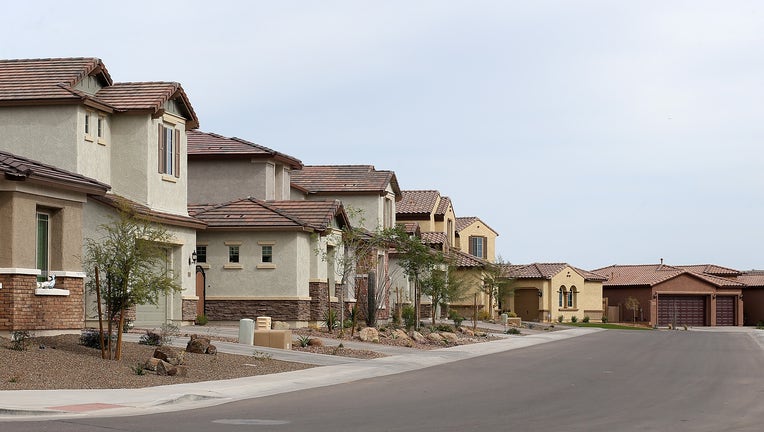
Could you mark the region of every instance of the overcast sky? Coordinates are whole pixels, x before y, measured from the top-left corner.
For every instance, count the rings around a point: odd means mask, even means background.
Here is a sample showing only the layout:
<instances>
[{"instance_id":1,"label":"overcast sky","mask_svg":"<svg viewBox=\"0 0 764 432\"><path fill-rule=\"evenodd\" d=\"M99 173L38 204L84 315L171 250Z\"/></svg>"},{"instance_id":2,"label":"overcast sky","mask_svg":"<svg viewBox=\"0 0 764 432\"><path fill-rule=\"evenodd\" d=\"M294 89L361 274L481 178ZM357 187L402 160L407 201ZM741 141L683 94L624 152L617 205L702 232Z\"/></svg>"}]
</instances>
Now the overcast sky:
<instances>
[{"instance_id":1,"label":"overcast sky","mask_svg":"<svg viewBox=\"0 0 764 432\"><path fill-rule=\"evenodd\" d=\"M457 216L477 216L499 233L496 253L512 263L565 261L588 270L612 264L656 263L662 257L670 264L712 263L740 269L764 268L761 246L764 242L764 3L759 1L374 1L217 1L141 2L15 2L4 5L0 18L0 58L95 56L103 60L115 81L179 81L200 118L202 130L251 140L301 159L306 164L372 164L378 169L395 171L402 189L435 189L452 198Z\"/></svg>"}]
</instances>

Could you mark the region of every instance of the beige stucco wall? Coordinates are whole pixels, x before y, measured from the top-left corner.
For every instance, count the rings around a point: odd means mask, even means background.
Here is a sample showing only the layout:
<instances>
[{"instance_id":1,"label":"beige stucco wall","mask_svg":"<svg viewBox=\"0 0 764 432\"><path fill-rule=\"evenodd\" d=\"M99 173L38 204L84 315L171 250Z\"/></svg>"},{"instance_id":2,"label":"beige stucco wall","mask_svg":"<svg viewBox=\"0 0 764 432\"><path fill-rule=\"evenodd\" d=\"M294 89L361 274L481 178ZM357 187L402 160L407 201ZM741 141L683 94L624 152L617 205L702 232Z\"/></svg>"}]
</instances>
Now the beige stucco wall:
<instances>
[{"instance_id":1,"label":"beige stucco wall","mask_svg":"<svg viewBox=\"0 0 764 432\"><path fill-rule=\"evenodd\" d=\"M83 194L49 191L22 183L10 182L0 179L0 268L23 268L32 269L37 268L36 257L36 236L37 230L36 215L37 209L50 213L49 232L49 253L50 259L49 270L78 272L82 271L80 246L82 241L82 202L85 198Z\"/></svg>"},{"instance_id":2,"label":"beige stucco wall","mask_svg":"<svg viewBox=\"0 0 764 432\"><path fill-rule=\"evenodd\" d=\"M469 236L481 236L486 238L487 255L486 259L490 262L495 262L495 246L497 234L483 223L479 219L461 230L460 232L457 246L462 252L469 253Z\"/></svg>"},{"instance_id":3,"label":"beige stucco wall","mask_svg":"<svg viewBox=\"0 0 764 432\"><path fill-rule=\"evenodd\" d=\"M446 233L448 235L449 241L452 246L456 244L455 236L455 232L456 226L455 227L456 217L452 205L449 205L444 217L444 221L433 221L433 231ZM449 221L451 229L449 233L448 231Z\"/></svg>"},{"instance_id":4,"label":"beige stucco wall","mask_svg":"<svg viewBox=\"0 0 764 432\"><path fill-rule=\"evenodd\" d=\"M188 199L190 203L222 203L249 196L259 199L265 199L266 195L265 189L267 172L265 163L239 159L233 160L195 160L189 162L188 182L189 186L188 193Z\"/></svg>"},{"instance_id":5,"label":"beige stucco wall","mask_svg":"<svg viewBox=\"0 0 764 432\"><path fill-rule=\"evenodd\" d=\"M0 107L0 136L2 136L2 149L12 153L56 166L70 171L77 172L78 154L75 150L79 141L82 137L82 130L80 126L80 107L73 105L63 105L50 107Z\"/></svg>"},{"instance_id":6,"label":"beige stucco wall","mask_svg":"<svg viewBox=\"0 0 764 432\"><path fill-rule=\"evenodd\" d=\"M310 261L314 255L311 245L311 234L306 232L217 232L208 230L197 233L197 244L207 246L207 262L204 266L207 277L207 299L237 298L290 297L309 297ZM273 266L260 264L261 246L258 242L267 242L273 245ZM240 243L240 264L235 265L228 263L228 247L227 243Z\"/></svg>"}]
</instances>

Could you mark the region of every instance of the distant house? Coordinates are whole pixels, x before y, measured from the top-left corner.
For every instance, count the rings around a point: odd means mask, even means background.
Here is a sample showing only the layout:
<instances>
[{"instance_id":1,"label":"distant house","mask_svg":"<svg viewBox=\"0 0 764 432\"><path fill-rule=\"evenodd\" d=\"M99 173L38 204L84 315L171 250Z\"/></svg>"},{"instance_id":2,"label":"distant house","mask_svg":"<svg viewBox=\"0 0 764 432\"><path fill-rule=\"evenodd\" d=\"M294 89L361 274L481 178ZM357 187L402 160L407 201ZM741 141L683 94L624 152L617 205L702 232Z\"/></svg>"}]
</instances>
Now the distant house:
<instances>
[{"instance_id":1,"label":"distant house","mask_svg":"<svg viewBox=\"0 0 764 432\"><path fill-rule=\"evenodd\" d=\"M402 223L416 222L420 227L423 238L432 237L436 239L438 244L442 246L444 252L456 245L456 218L450 198L443 196L436 190L403 190L402 198L398 204L396 211L396 222ZM431 235L427 233L439 233Z\"/></svg>"},{"instance_id":2,"label":"distant house","mask_svg":"<svg viewBox=\"0 0 764 432\"><path fill-rule=\"evenodd\" d=\"M610 320L630 321L634 320L652 325L665 326L669 325L708 326L735 326L743 324L743 295L746 285L738 279L741 273L736 270L715 265L672 266L661 263L641 265L611 265L593 271L608 278L603 284L603 295L610 310L608 314ZM639 302L639 308L635 311L626 309L626 301L631 296Z\"/></svg>"},{"instance_id":3,"label":"distant house","mask_svg":"<svg viewBox=\"0 0 764 432\"><path fill-rule=\"evenodd\" d=\"M181 85L174 82L149 82L115 83L101 60L96 58L60 58L56 59L0 60L0 150L90 178L112 188L103 199L86 198L82 204L82 236L77 240L79 251L76 256L82 256L83 238L97 237L98 226L109 221L116 211L109 203L123 198L138 206L142 206L164 225L173 237L173 242L167 245L167 266L177 278L183 291L162 296L158 306L140 304L135 311L137 324L181 323L189 320L183 314L184 302L195 300L193 272L189 271L188 259L194 250L196 230L205 224L188 217L186 197L186 131L198 127L198 119ZM51 239L61 235L56 231L64 228L53 223L50 227ZM88 319L94 319L93 308L87 306ZM76 241L65 234L66 241ZM95 301L88 297L87 305Z\"/></svg>"},{"instance_id":4,"label":"distant house","mask_svg":"<svg viewBox=\"0 0 764 432\"><path fill-rule=\"evenodd\" d=\"M566 263L534 263L526 265L505 265L505 275L511 282L508 286L509 291L502 300L501 309L514 312L525 321L550 322L557 321L561 316L563 321L571 321L573 317L580 320L587 316L592 320L599 321L603 315L602 292L606 277L599 273L586 271L572 266Z\"/></svg>"},{"instance_id":5,"label":"distant house","mask_svg":"<svg viewBox=\"0 0 764 432\"><path fill-rule=\"evenodd\" d=\"M457 217L455 222L456 230L456 247L463 252L468 253L479 258L492 262L496 261L495 248L496 239L499 234L482 221L479 217Z\"/></svg>"},{"instance_id":6,"label":"distant house","mask_svg":"<svg viewBox=\"0 0 764 432\"><path fill-rule=\"evenodd\" d=\"M743 272L735 279L745 284L747 286L743 289L744 315L744 325L749 326L759 326L764 324L764 270L752 270Z\"/></svg>"},{"instance_id":7,"label":"distant house","mask_svg":"<svg viewBox=\"0 0 764 432\"><path fill-rule=\"evenodd\" d=\"M333 292L335 283L333 266L335 254L342 253L341 230L348 222L340 201L265 201L249 197L218 204L190 206L190 213L207 224L207 229L197 234L197 264L204 269L206 292L199 295L203 302L203 311L211 321L237 321L243 318L255 318L259 316L270 316L275 320L287 322L295 328L321 322L330 301L337 302Z\"/></svg>"},{"instance_id":8,"label":"distant house","mask_svg":"<svg viewBox=\"0 0 764 432\"><path fill-rule=\"evenodd\" d=\"M371 233L395 226L396 204L402 197L395 172L386 170L377 170L373 165L308 165L292 173L292 200L340 200L346 210L351 225ZM369 255L365 261L369 268L359 268L354 272L353 281L345 285L347 291L342 294L349 307L357 301L364 303L367 298L370 280L374 283L372 287L381 306L377 313L377 318L388 319L390 310L389 306L390 296L395 294L395 288L391 283L394 276L391 272L389 251L386 247L369 251Z\"/></svg>"},{"instance_id":9,"label":"distant house","mask_svg":"<svg viewBox=\"0 0 764 432\"><path fill-rule=\"evenodd\" d=\"M82 251L83 207L89 196L103 196L108 190L109 186L90 178L0 150L0 244L0 335L22 330L40 332L51 330L75 330L84 327L84 275L79 257ZM47 281L49 277L55 277L54 287L41 287L39 283Z\"/></svg>"}]
</instances>

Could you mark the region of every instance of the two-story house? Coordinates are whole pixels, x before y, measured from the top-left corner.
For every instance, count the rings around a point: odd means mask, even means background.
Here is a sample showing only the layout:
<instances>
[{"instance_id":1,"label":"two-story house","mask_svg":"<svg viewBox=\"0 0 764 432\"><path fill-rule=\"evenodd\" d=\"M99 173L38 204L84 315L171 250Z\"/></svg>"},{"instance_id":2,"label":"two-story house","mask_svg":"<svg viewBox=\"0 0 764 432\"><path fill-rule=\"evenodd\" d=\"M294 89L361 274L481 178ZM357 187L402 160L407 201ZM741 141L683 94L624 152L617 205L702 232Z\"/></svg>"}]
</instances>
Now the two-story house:
<instances>
[{"instance_id":1,"label":"two-story house","mask_svg":"<svg viewBox=\"0 0 764 432\"><path fill-rule=\"evenodd\" d=\"M499 234L482 221L479 217L456 217L456 247L463 252L494 263L496 259L495 252L495 248L496 238Z\"/></svg>"},{"instance_id":2,"label":"two-story house","mask_svg":"<svg viewBox=\"0 0 764 432\"><path fill-rule=\"evenodd\" d=\"M401 191L394 171L378 170L372 165L317 165L305 167L301 170L292 172L292 200L313 200L334 199L342 201L352 226L371 233L390 228L395 227L396 204L401 198ZM373 283L372 290L379 306L377 314L378 318L385 319L389 317L390 309L391 281L394 276L391 272L389 250L385 247L367 251L369 260L360 260L366 264L358 268L352 267L352 275L344 274L349 266L336 266L338 279L346 279L342 297L348 307L354 303L367 304L369 283Z\"/></svg>"},{"instance_id":3,"label":"two-story house","mask_svg":"<svg viewBox=\"0 0 764 432\"><path fill-rule=\"evenodd\" d=\"M304 167L298 159L246 140L192 130L189 134L189 212L207 224L207 228L197 233L197 313L213 321L234 321L266 315L295 327L301 327L321 321L330 304L337 302L334 262L343 255L341 231L348 223L344 208L338 200L323 198L314 201L290 200L291 178Z\"/></svg>"},{"instance_id":4,"label":"two-story house","mask_svg":"<svg viewBox=\"0 0 764 432\"><path fill-rule=\"evenodd\" d=\"M88 195L82 206L82 237L77 240L79 252L72 268L81 268L83 238L96 238L99 227L115 215L115 201L125 199L147 216L164 225L175 240L167 246L167 264L182 287L182 291L162 297L157 305L141 305L137 307L135 321L140 324L157 324L170 321L181 322L185 319L182 312L184 300L193 302L195 297L193 268L188 261L195 248L195 234L204 224L188 216L186 197L186 131L198 127L198 119L182 87L175 82L150 82L114 83L102 60L95 58L60 58L56 59L0 60L0 150L90 178L111 187L111 191L104 196ZM95 318L90 307L85 307L89 319Z\"/></svg>"}]
</instances>

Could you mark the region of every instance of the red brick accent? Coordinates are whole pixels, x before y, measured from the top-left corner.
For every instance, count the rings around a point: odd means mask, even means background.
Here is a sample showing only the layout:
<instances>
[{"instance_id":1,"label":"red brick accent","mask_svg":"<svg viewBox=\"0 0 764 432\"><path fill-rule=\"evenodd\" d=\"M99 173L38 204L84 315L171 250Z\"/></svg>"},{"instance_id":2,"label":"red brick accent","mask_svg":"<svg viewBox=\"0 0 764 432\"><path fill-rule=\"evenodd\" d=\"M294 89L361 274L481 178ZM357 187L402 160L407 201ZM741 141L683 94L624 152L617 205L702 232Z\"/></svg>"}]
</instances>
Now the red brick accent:
<instances>
[{"instance_id":1,"label":"red brick accent","mask_svg":"<svg viewBox=\"0 0 764 432\"><path fill-rule=\"evenodd\" d=\"M70 291L69 296L43 296L35 295L36 279L35 275L25 275L3 274L0 278L3 287L0 291L0 330L10 331L25 330L33 331L38 330L63 330L80 329L84 327L84 282L82 278L59 277L56 280L56 288Z\"/></svg>"},{"instance_id":2,"label":"red brick accent","mask_svg":"<svg viewBox=\"0 0 764 432\"><path fill-rule=\"evenodd\" d=\"M255 319L259 316L270 316L275 321L311 321L311 306L310 301L306 300L211 300L207 299L205 303L205 307L208 319L212 321L236 321L246 318Z\"/></svg>"}]
</instances>

